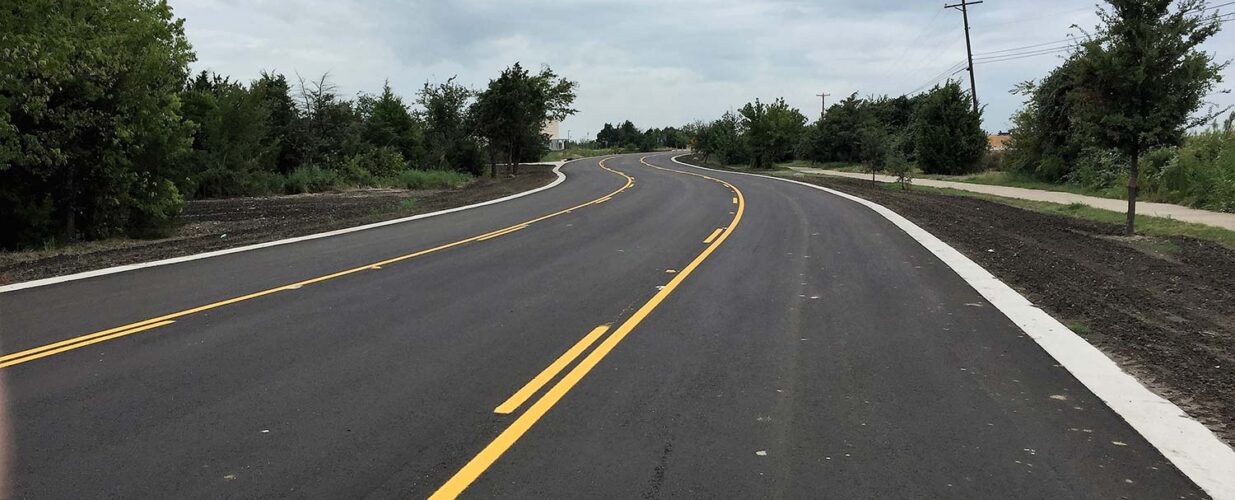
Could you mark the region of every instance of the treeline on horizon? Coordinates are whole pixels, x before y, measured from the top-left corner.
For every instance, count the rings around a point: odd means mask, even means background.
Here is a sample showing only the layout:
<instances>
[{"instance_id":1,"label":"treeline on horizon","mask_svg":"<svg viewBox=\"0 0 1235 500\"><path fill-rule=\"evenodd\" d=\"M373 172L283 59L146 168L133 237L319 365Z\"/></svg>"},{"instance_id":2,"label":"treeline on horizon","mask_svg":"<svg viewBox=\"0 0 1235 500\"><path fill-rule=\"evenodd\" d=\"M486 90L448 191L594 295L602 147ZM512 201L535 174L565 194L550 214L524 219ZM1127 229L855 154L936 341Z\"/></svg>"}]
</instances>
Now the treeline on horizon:
<instances>
[{"instance_id":1,"label":"treeline on horizon","mask_svg":"<svg viewBox=\"0 0 1235 500\"><path fill-rule=\"evenodd\" d=\"M828 107L824 115L812 123L798 109L789 107L781 97L768 104L757 100L710 122L697 122L686 127L693 140L691 146L706 160L730 165L743 164L755 169L771 168L774 164L798 160L820 163L861 163L873 171L887 171L895 175L910 175L910 165L916 165L926 173L955 174L976 170L988 150L987 136L981 127L981 110L973 111L970 96L953 80L916 96L858 98L856 93Z\"/></svg>"},{"instance_id":2,"label":"treeline on horizon","mask_svg":"<svg viewBox=\"0 0 1235 500\"><path fill-rule=\"evenodd\" d=\"M14 249L117 236L146 237L166 234L187 199L320 191L346 186L391 186L413 188L457 187L488 170L496 176L497 164L539 160L546 148L543 123L572 115L575 83L559 77L547 67L533 73L514 63L479 92L455 82L425 83L410 103L393 92L388 82L378 94L341 95L326 74L310 82L267 71L248 83L204 71L190 77L188 67L196 59L182 24L164 0L30 0L1 11L0 105L6 112L0 116L0 248Z\"/></svg>"},{"instance_id":3,"label":"treeline on horizon","mask_svg":"<svg viewBox=\"0 0 1235 500\"><path fill-rule=\"evenodd\" d=\"M1082 32L1070 54L1041 81L1019 84L1014 92L1026 96L1026 104L1014 117L1008 150L990 152L986 133L980 128L982 109L973 110L970 95L953 79L915 96L858 98L856 93L828 108L824 116L813 123L779 98L768 105L757 100L716 120L686 127L694 148L707 160L760 168L794 160L865 164L870 171L888 171L903 178L915 173L955 175L1000 170L1016 180L1073 185L1135 200L1139 196L1213 210L1235 211L1235 113L1219 124L1216 120L1225 110L1205 106L1205 98L1221 80L1221 70L1228 65L1198 48L1221 29L1223 18L1203 0L1109 0L1097 10L1100 24L1093 33ZM1125 232L1132 233L1135 211L1129 209Z\"/></svg>"}]
</instances>

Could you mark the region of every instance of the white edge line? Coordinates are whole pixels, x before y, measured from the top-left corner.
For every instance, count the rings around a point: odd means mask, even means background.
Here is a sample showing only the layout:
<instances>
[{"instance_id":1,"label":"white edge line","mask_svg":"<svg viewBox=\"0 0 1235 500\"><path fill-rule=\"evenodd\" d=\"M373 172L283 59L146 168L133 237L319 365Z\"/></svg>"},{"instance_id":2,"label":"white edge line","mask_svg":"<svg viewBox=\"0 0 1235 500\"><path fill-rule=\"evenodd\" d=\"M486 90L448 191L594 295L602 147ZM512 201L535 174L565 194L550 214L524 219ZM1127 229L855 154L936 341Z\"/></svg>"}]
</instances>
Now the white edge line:
<instances>
[{"instance_id":1,"label":"white edge line","mask_svg":"<svg viewBox=\"0 0 1235 500\"><path fill-rule=\"evenodd\" d=\"M580 158L569 162L563 162L552 169L557 178L547 185L495 199L464 206L373 223L285 239L160 260L119 266L23 282L0 286L0 293L9 292L135 270L185 262L282 245L340 235L437 216L504 202L553 188L562 183L567 178L561 170L566 164L587 159Z\"/></svg>"},{"instance_id":2,"label":"white edge line","mask_svg":"<svg viewBox=\"0 0 1235 500\"><path fill-rule=\"evenodd\" d=\"M718 172L767 178L801 185L826 192L864 205L893 223L942 261L1011 320L1084 385L1126 421L1180 470L1208 494L1217 499L1235 499L1235 451L1201 423L1192 418L1174 404L1151 391L1096 348L973 261L906 218L879 204L839 191L795 180L748 173L719 170L679 162L677 154L671 161L685 166Z\"/></svg>"}]
</instances>

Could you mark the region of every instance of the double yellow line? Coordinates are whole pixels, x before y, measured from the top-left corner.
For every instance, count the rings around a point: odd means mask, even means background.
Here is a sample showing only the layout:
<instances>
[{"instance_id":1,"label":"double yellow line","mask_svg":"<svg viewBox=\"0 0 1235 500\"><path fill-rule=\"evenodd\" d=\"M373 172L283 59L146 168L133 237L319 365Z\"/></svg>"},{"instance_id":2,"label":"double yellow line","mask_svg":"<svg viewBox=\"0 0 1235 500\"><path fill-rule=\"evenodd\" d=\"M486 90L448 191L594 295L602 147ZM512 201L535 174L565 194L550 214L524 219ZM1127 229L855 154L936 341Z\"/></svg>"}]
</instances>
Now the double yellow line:
<instances>
[{"instance_id":1,"label":"double yellow line","mask_svg":"<svg viewBox=\"0 0 1235 500\"><path fill-rule=\"evenodd\" d=\"M261 297L279 292L299 289L304 286L318 283L368 270L379 270L384 266L439 251L512 233L538 222L572 212L574 210L606 201L634 185L634 178L622 172L609 168L604 163L613 157L608 157L598 162L601 168L625 178L625 184L616 190L587 202L490 232L411 253L321 276L220 301L120 326L9 354L0 356L0 368L16 365L105 341L118 338L174 323L173 320L193 314Z\"/></svg>"},{"instance_id":2,"label":"double yellow line","mask_svg":"<svg viewBox=\"0 0 1235 500\"><path fill-rule=\"evenodd\" d=\"M447 499L457 497L504 454L632 331L654 310L709 256L731 235L744 214L744 195L732 184L706 175L663 168L647 163L645 155L639 162L649 167L676 173L696 176L720 183L734 192L737 208L731 221L688 265L676 273L672 279L611 334L605 337L610 325L601 325L593 330L494 411L498 413L511 413L553 378L598 339L604 337L600 344L543 395L433 494L430 499Z\"/></svg>"}]
</instances>

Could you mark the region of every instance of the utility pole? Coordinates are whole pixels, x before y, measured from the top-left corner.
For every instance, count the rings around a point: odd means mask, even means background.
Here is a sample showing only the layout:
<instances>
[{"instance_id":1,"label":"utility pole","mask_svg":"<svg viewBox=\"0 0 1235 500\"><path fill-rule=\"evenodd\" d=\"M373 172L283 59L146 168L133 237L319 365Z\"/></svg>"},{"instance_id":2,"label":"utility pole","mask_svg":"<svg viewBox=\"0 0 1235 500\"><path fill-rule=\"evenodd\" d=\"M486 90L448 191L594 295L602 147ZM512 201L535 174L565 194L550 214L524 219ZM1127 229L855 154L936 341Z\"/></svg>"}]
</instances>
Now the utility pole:
<instances>
[{"instance_id":1,"label":"utility pole","mask_svg":"<svg viewBox=\"0 0 1235 500\"><path fill-rule=\"evenodd\" d=\"M820 119L822 120L826 111L826 97L830 96L830 94L826 94L826 92L822 93L815 96L821 97L821 110Z\"/></svg>"},{"instance_id":2,"label":"utility pole","mask_svg":"<svg viewBox=\"0 0 1235 500\"><path fill-rule=\"evenodd\" d=\"M963 15L966 45L968 60L968 69L971 86L971 94L973 101L973 109L976 114L978 111L978 100L976 94L976 88L973 63L973 56L970 38L970 31L967 13L967 6L983 3L983 0L974 1L962 0L960 3L949 5L945 4L944 8L959 8Z\"/></svg>"}]
</instances>

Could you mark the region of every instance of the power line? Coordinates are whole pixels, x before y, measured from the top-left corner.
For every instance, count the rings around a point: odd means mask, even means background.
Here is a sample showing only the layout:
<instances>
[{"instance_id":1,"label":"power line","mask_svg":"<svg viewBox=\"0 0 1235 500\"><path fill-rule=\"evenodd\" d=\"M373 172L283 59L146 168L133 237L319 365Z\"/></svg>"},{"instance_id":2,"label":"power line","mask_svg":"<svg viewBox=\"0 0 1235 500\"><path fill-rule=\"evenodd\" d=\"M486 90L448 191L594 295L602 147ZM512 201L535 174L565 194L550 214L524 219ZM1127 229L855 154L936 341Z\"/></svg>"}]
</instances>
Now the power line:
<instances>
[{"instance_id":1,"label":"power line","mask_svg":"<svg viewBox=\"0 0 1235 500\"><path fill-rule=\"evenodd\" d=\"M1023 46L991 51L975 53L975 57L979 57L994 54L1017 51L1021 50L1050 45L1054 45L1062 43L1073 43L1075 40L1071 38L1067 39L1049 42L1045 42Z\"/></svg>"},{"instance_id":2,"label":"power line","mask_svg":"<svg viewBox=\"0 0 1235 500\"><path fill-rule=\"evenodd\" d=\"M949 77L962 70L967 69L964 60L951 66L928 80L923 84L908 92L902 95L910 96L918 93L930 87L945 78Z\"/></svg>"},{"instance_id":3,"label":"power line","mask_svg":"<svg viewBox=\"0 0 1235 500\"><path fill-rule=\"evenodd\" d=\"M1067 46L1047 48L1031 50L1013 53L995 55L975 58L975 60L982 61L996 59L1000 59L1012 57L1029 56L1071 50L1079 46L1075 44Z\"/></svg>"},{"instance_id":4,"label":"power line","mask_svg":"<svg viewBox=\"0 0 1235 500\"><path fill-rule=\"evenodd\" d=\"M984 64L1022 59L1046 55L1059 54L1063 54L1069 52L1075 48L1073 47L1062 47L1064 48L1051 49L1033 53L992 58L976 61L975 64Z\"/></svg>"}]
</instances>

